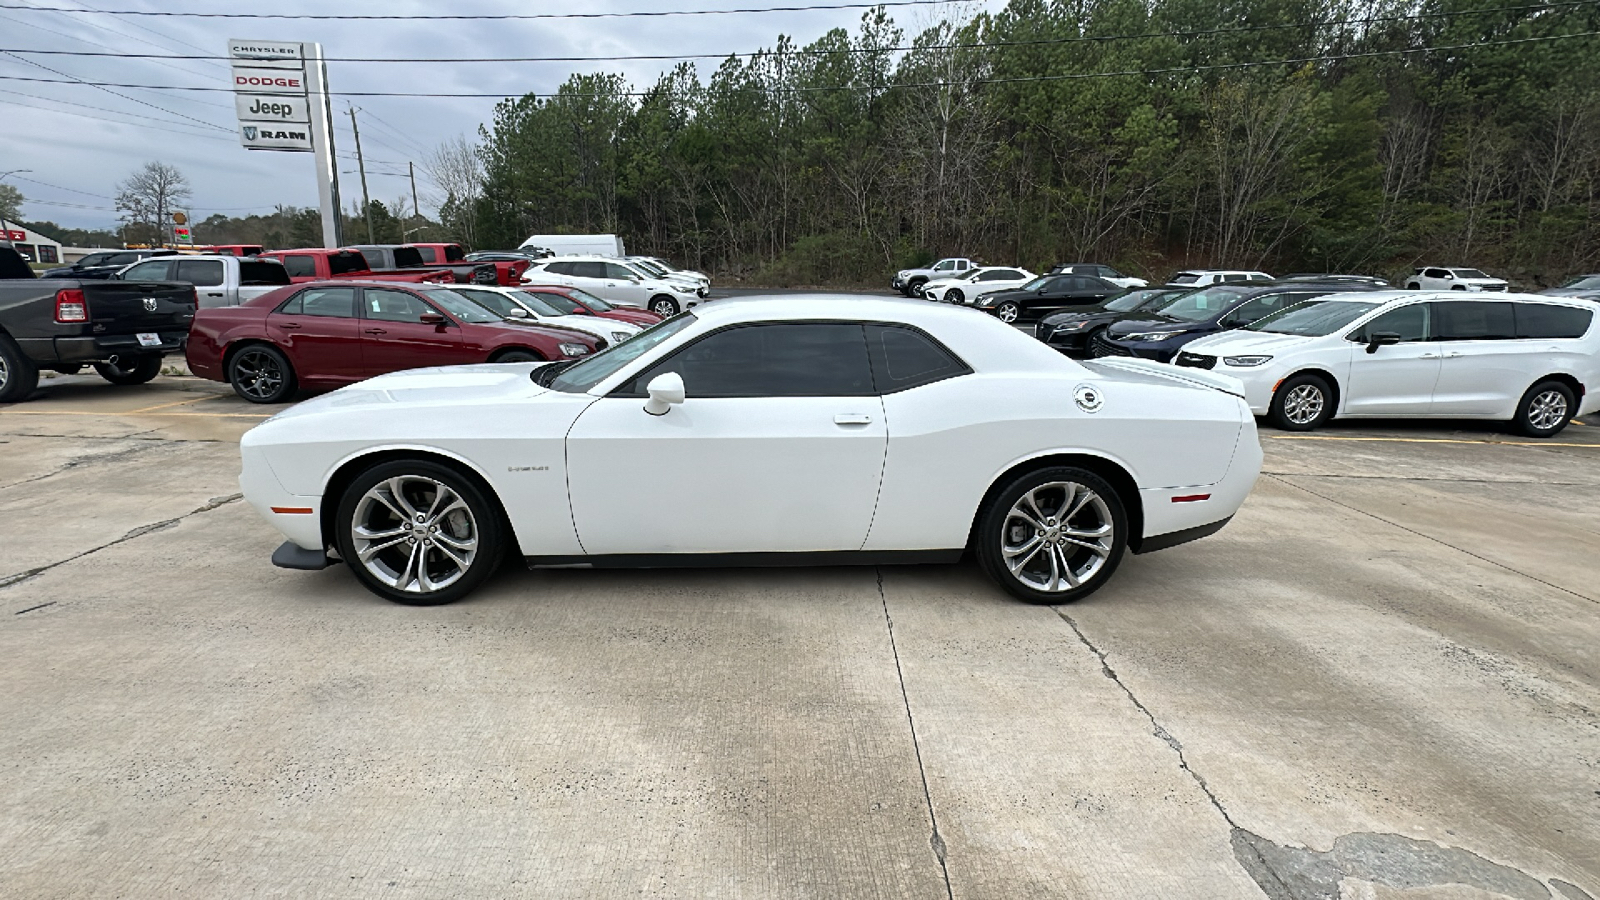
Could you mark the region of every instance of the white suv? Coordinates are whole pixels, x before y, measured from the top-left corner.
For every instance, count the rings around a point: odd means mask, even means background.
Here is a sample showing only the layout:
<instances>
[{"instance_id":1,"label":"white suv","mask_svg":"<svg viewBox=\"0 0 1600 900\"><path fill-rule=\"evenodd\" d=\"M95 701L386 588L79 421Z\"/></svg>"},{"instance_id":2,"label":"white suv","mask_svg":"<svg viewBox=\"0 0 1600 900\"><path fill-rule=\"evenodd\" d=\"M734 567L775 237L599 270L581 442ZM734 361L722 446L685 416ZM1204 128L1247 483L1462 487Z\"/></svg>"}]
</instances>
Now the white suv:
<instances>
[{"instance_id":1,"label":"white suv","mask_svg":"<svg viewBox=\"0 0 1600 900\"><path fill-rule=\"evenodd\" d=\"M1505 420L1530 437L1549 437L1561 431L1571 418L1600 410L1600 302L1525 294L1465 295L1453 292L1390 291L1332 295L1293 306L1233 331L1203 337L1184 346L1173 363L1228 374L1243 382L1249 408L1281 429L1299 431L1312 430L1334 417L1433 417Z\"/></svg>"},{"instance_id":2,"label":"white suv","mask_svg":"<svg viewBox=\"0 0 1600 900\"><path fill-rule=\"evenodd\" d=\"M546 284L575 287L618 306L645 309L667 318L698 305L702 300L696 288L682 282L657 279L619 259L594 256L566 256L549 258L537 261L524 272L521 282L526 285Z\"/></svg>"},{"instance_id":3,"label":"white suv","mask_svg":"<svg viewBox=\"0 0 1600 900\"><path fill-rule=\"evenodd\" d=\"M1508 282L1502 279L1494 278L1479 270L1466 268L1418 267L1406 281L1405 288L1413 290L1501 291L1509 290Z\"/></svg>"}]
</instances>

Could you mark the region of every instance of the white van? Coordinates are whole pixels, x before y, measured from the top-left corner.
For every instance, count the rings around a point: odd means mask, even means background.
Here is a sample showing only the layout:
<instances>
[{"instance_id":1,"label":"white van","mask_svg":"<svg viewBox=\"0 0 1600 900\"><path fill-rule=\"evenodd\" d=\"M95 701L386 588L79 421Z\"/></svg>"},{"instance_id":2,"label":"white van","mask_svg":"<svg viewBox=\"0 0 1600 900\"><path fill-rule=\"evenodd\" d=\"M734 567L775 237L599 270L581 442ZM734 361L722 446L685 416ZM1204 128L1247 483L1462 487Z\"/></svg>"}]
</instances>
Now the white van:
<instances>
[{"instance_id":1,"label":"white van","mask_svg":"<svg viewBox=\"0 0 1600 900\"><path fill-rule=\"evenodd\" d=\"M518 249L539 248L550 250L557 256L575 256L582 255L620 258L627 256L623 240L615 234L600 234L596 235L532 235Z\"/></svg>"},{"instance_id":2,"label":"white van","mask_svg":"<svg viewBox=\"0 0 1600 900\"><path fill-rule=\"evenodd\" d=\"M1176 365L1208 369L1240 379L1251 411L1284 430L1309 431L1336 417L1427 417L1504 420L1529 437L1553 437L1574 417L1600 411L1600 304L1587 300L1523 294L1397 291L1332 295L1292 306L1233 331L1207 336L1187 344L1173 361Z\"/></svg>"}]
</instances>

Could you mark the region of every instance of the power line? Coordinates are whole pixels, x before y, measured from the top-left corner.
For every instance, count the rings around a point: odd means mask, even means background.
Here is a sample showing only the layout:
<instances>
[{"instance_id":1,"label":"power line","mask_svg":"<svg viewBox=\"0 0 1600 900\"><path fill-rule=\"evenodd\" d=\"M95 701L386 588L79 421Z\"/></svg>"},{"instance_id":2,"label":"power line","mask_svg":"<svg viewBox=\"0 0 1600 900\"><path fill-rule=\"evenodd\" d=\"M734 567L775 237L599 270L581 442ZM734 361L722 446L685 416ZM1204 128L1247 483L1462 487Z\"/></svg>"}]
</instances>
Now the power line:
<instances>
[{"instance_id":1,"label":"power line","mask_svg":"<svg viewBox=\"0 0 1600 900\"><path fill-rule=\"evenodd\" d=\"M1561 2L1532 4L1510 7L1483 7L1471 9L1358 17L1311 22L1277 23L1206 29L1101 35L1085 35L1013 41L998 41L881 47L851 47L812 50L803 48L785 51L784 55L818 55L938 51L1058 45L1086 43L1091 44L1164 38L1182 39L1256 33L1267 31L1377 24L1479 15L1545 11L1567 8L1597 6L1597 0L1565 0ZM656 54L594 56L508 57L325 57L325 62L394 64L559 63L648 61L681 61L756 57L778 55L776 50L764 49L759 51L670 55ZM0 52L27 54L165 60L195 60L226 61L232 58L221 55L181 55L24 49L16 48Z\"/></svg>"},{"instance_id":2,"label":"power line","mask_svg":"<svg viewBox=\"0 0 1600 900\"><path fill-rule=\"evenodd\" d=\"M12 175L18 180L25 181L47 187L60 190L84 195L106 200L115 200L110 196L97 194L95 193L72 188L68 188L20 175Z\"/></svg>"},{"instance_id":3,"label":"power line","mask_svg":"<svg viewBox=\"0 0 1600 900\"><path fill-rule=\"evenodd\" d=\"M0 103L38 110L56 115L67 115L86 119L129 127L142 128L199 139L210 140L226 143L235 143L226 138L209 132L203 132L191 126L164 120L152 119L150 123L130 122L66 110L17 102L10 97L22 96L57 104L67 104L67 102L9 90L5 96L0 96ZM82 104L69 104L85 108L111 112L116 112ZM175 131L174 127L191 130Z\"/></svg>"},{"instance_id":4,"label":"power line","mask_svg":"<svg viewBox=\"0 0 1600 900\"><path fill-rule=\"evenodd\" d=\"M911 7L944 5L949 0L876 0L870 2L720 9L566 13L484 14L456 14L446 13L418 15L336 14L131 10L86 10L69 8L0 4L0 9L122 16L224 19L348 21L501 21L703 16L832 10L870 9L881 7Z\"/></svg>"},{"instance_id":5,"label":"power line","mask_svg":"<svg viewBox=\"0 0 1600 900\"><path fill-rule=\"evenodd\" d=\"M1167 75L1329 62L1412 54L1419 54L1547 42L1600 36L1600 30L1565 34L1434 46L1216 64L1176 66L1163 68L980 79L965 81L934 81L883 85L882 90L1042 82L1119 77ZM551 99L562 97L585 98L600 96L638 98L652 96L650 91L625 91L603 94L471 93L354 91L329 91L331 96L472 99L507 99L513 97ZM231 92L233 88L221 87L78 82L19 76L0 75L0 80L58 84L80 83L95 87L206 92ZM735 93L753 92L769 94L802 94L860 90L862 85L829 85L822 86L734 88Z\"/></svg>"},{"instance_id":6,"label":"power line","mask_svg":"<svg viewBox=\"0 0 1600 900\"><path fill-rule=\"evenodd\" d=\"M94 83L9 52L0 51L23 63L63 76L75 82L91 86L123 99L210 127L225 132L230 130L222 126L186 115L110 89L114 86Z\"/></svg>"}]
</instances>

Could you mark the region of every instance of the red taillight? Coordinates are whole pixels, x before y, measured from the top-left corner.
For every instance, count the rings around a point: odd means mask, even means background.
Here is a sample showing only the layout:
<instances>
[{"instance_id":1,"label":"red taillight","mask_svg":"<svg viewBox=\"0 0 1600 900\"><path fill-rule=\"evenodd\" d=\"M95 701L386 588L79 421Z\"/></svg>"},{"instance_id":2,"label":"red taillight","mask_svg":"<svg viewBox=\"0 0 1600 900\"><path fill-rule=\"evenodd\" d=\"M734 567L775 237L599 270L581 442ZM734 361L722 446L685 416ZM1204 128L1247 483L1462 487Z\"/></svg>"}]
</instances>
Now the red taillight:
<instances>
[{"instance_id":1,"label":"red taillight","mask_svg":"<svg viewBox=\"0 0 1600 900\"><path fill-rule=\"evenodd\" d=\"M74 289L61 289L56 293L55 321L59 323L80 323L89 321L86 300L83 290Z\"/></svg>"},{"instance_id":2,"label":"red taillight","mask_svg":"<svg viewBox=\"0 0 1600 900\"><path fill-rule=\"evenodd\" d=\"M200 305L197 288L192 286L191 289L191 294L194 306L197 312Z\"/></svg>"}]
</instances>

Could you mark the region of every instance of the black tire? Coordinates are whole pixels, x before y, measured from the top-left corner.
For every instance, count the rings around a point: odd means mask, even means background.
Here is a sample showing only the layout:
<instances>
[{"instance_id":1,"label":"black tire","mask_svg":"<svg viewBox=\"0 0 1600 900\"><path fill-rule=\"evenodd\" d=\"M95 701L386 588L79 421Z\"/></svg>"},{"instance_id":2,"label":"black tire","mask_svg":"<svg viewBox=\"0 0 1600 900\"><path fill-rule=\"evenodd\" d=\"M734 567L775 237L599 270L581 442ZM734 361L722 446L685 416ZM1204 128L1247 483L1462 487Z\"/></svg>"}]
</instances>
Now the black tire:
<instances>
[{"instance_id":1,"label":"black tire","mask_svg":"<svg viewBox=\"0 0 1600 900\"><path fill-rule=\"evenodd\" d=\"M1450 290L1457 291L1464 291L1466 290L1465 286L1461 285L1453 285Z\"/></svg>"},{"instance_id":2,"label":"black tire","mask_svg":"<svg viewBox=\"0 0 1600 900\"><path fill-rule=\"evenodd\" d=\"M1420 284L1415 282L1408 282L1405 287L1409 290L1420 290Z\"/></svg>"},{"instance_id":3,"label":"black tire","mask_svg":"<svg viewBox=\"0 0 1600 900\"><path fill-rule=\"evenodd\" d=\"M1021 309L1020 305L1012 301L1005 301L994 307L994 312L995 316L1008 324L1015 324L1021 316Z\"/></svg>"},{"instance_id":4,"label":"black tire","mask_svg":"<svg viewBox=\"0 0 1600 900\"><path fill-rule=\"evenodd\" d=\"M505 552L508 534L499 509L478 482L445 465L425 460L396 460L376 465L355 478L339 498L334 523L334 541L342 559L367 590L395 603L416 606L433 606L455 602L474 590L497 569ZM400 513L428 514L439 502L441 485L464 503L464 511L451 510L434 521L417 522L410 514L402 523ZM358 525L382 535L386 527L397 532L403 527L411 533L385 545L382 538L365 544L370 559L363 561L357 540L369 541L356 535ZM407 572L420 571L449 583L431 588L420 573L407 580ZM392 499L390 503L367 495L374 491ZM460 549L470 542L470 552ZM446 509L455 501L446 499Z\"/></svg>"},{"instance_id":5,"label":"black tire","mask_svg":"<svg viewBox=\"0 0 1600 900\"><path fill-rule=\"evenodd\" d=\"M524 349L513 349L504 352L495 357L492 362L501 363L524 362L541 362L545 359L535 351Z\"/></svg>"},{"instance_id":6,"label":"black tire","mask_svg":"<svg viewBox=\"0 0 1600 900\"><path fill-rule=\"evenodd\" d=\"M1307 373L1293 376L1283 381L1275 392L1269 405L1268 420L1276 428L1287 431L1311 431L1326 423L1334 413L1334 392L1323 376Z\"/></svg>"},{"instance_id":7,"label":"black tire","mask_svg":"<svg viewBox=\"0 0 1600 900\"><path fill-rule=\"evenodd\" d=\"M914 279L908 283L908 296L923 298L923 289L927 282L927 279Z\"/></svg>"},{"instance_id":8,"label":"black tire","mask_svg":"<svg viewBox=\"0 0 1600 900\"><path fill-rule=\"evenodd\" d=\"M240 397L254 403L267 404L285 402L292 398L297 388L297 379L291 364L285 355L274 346L263 344L251 344L237 351L229 361L227 369L228 381Z\"/></svg>"},{"instance_id":9,"label":"black tire","mask_svg":"<svg viewBox=\"0 0 1600 900\"><path fill-rule=\"evenodd\" d=\"M947 302L958 304L963 302L965 298L964 292L958 288L951 288L944 293L943 300Z\"/></svg>"},{"instance_id":10,"label":"black tire","mask_svg":"<svg viewBox=\"0 0 1600 900\"><path fill-rule=\"evenodd\" d=\"M1525 393L1519 402L1512 426L1522 435L1538 438L1549 438L1561 432L1571 420L1577 406L1575 393L1568 385L1555 381L1544 381L1533 386Z\"/></svg>"},{"instance_id":11,"label":"black tire","mask_svg":"<svg viewBox=\"0 0 1600 900\"><path fill-rule=\"evenodd\" d=\"M663 295L658 295L650 301L649 310L666 319L679 314L680 308L676 300Z\"/></svg>"},{"instance_id":12,"label":"black tire","mask_svg":"<svg viewBox=\"0 0 1600 900\"><path fill-rule=\"evenodd\" d=\"M120 357L110 362L93 364L95 371L108 382L118 385L137 385L149 382L160 373L163 358L158 354L142 354L131 358Z\"/></svg>"},{"instance_id":13,"label":"black tire","mask_svg":"<svg viewBox=\"0 0 1600 900\"><path fill-rule=\"evenodd\" d=\"M25 401L36 390L39 377L39 370L35 363L25 355L14 341L8 335L0 334L0 403L9 403Z\"/></svg>"},{"instance_id":14,"label":"black tire","mask_svg":"<svg viewBox=\"0 0 1600 900\"><path fill-rule=\"evenodd\" d=\"M1011 594L1029 603L1056 604L1074 602L1098 590L1113 575L1127 547L1129 523L1122 500L1110 483L1087 469L1054 465L1020 474L1003 487L981 513L974 535L976 555L985 572ZM1071 535L1054 531L1063 525L1053 514L1076 504L1066 522ZM1025 509L1031 495L1033 506L1025 519L1013 507ZM1063 585L1059 573L1064 569L1076 574ZM1015 572L1007 562L1020 556L1024 558ZM1107 526L1109 533L1093 538L1084 537ZM1075 485L1079 492L1070 498L1064 485ZM1044 550L1049 566L1038 560ZM1093 493L1093 498L1084 498L1083 490Z\"/></svg>"}]
</instances>

